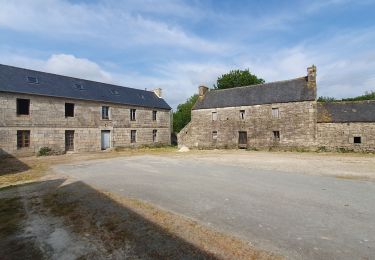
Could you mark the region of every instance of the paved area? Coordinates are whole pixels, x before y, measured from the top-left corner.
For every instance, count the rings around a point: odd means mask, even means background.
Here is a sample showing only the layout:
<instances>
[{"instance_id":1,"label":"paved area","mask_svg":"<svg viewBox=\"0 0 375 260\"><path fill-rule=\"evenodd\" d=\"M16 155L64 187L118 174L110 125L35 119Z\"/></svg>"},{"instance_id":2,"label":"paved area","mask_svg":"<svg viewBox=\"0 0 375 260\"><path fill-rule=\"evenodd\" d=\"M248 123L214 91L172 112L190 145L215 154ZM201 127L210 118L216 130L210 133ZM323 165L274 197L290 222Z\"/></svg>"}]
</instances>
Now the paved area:
<instances>
[{"instance_id":1,"label":"paved area","mask_svg":"<svg viewBox=\"0 0 375 260\"><path fill-rule=\"evenodd\" d=\"M216 229L241 237L258 247L280 253L292 259L375 259L375 181L371 181L302 174L307 169L295 169L294 173L289 166L288 171L258 169L255 164L236 166L218 158L205 160L191 156L149 156L145 155L93 161L76 164L54 166L58 173L67 175L99 188L119 194L144 200L158 206L197 220Z\"/></svg>"}]
</instances>

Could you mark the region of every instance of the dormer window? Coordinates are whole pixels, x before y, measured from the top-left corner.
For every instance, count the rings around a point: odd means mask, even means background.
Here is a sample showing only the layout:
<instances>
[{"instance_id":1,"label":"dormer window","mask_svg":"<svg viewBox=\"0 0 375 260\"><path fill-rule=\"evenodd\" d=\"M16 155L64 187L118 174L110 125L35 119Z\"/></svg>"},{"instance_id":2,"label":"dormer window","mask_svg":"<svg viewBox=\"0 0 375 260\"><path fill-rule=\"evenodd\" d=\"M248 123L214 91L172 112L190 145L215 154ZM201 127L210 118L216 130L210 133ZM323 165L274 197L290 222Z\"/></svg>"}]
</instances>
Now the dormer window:
<instances>
[{"instance_id":1,"label":"dormer window","mask_svg":"<svg viewBox=\"0 0 375 260\"><path fill-rule=\"evenodd\" d=\"M27 76L26 78L28 83L33 84L38 84L39 82L37 77L31 76Z\"/></svg>"}]
</instances>

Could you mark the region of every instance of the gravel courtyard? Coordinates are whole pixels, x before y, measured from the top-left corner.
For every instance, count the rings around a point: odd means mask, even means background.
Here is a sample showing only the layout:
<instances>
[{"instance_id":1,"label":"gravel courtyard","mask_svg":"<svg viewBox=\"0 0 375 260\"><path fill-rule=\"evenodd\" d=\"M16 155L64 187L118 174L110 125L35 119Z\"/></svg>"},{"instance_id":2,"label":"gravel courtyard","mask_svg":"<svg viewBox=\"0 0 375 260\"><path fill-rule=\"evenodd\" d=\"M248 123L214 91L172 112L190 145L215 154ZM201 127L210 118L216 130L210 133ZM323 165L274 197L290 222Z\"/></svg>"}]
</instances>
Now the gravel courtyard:
<instances>
[{"instance_id":1,"label":"gravel courtyard","mask_svg":"<svg viewBox=\"0 0 375 260\"><path fill-rule=\"evenodd\" d=\"M119 195L143 200L159 207L196 220L204 225L244 239L256 247L274 252L290 258L303 259L372 259L375 254L375 159L373 155L322 154L304 153L276 153L237 151L206 151L180 154L158 155L144 155L98 160L54 166L53 168L57 174L81 181L93 187Z\"/></svg>"}]
</instances>

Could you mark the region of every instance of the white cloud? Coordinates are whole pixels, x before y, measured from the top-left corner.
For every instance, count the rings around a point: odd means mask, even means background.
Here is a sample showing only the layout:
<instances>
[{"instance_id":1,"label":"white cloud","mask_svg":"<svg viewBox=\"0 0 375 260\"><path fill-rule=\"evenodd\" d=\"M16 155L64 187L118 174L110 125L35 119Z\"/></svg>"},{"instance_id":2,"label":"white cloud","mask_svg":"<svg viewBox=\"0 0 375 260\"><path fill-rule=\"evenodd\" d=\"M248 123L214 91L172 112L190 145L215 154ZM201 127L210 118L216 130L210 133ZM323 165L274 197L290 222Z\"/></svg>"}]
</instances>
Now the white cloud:
<instances>
[{"instance_id":1,"label":"white cloud","mask_svg":"<svg viewBox=\"0 0 375 260\"><path fill-rule=\"evenodd\" d=\"M199 37L185 31L176 24L162 21L142 15L139 10L143 10L147 12L152 12L147 0L137 4L138 10L133 1L127 5L122 2L122 8L108 4L75 4L61 0L35 0L31 1L21 0L3 1L1 2L0 14L0 27L7 28L18 31L34 33L41 36L67 40L78 40L91 43L94 41L118 48L125 48L128 46L136 46L140 45L151 46L157 45L172 46L175 48L183 48L199 52L219 52L225 50L226 46ZM193 11L180 4L181 5L164 0L167 8L162 11L159 7L154 12L173 14L173 7L182 14L184 9L187 15ZM147 6L147 8L140 8L143 6ZM180 5L180 9L176 8Z\"/></svg>"},{"instance_id":2,"label":"white cloud","mask_svg":"<svg viewBox=\"0 0 375 260\"><path fill-rule=\"evenodd\" d=\"M46 61L43 67L45 71L58 74L67 75L74 77L83 78L98 81L109 82L113 81L112 77L109 73L105 71L97 64L87 59L77 58L73 55L61 54L54 54Z\"/></svg>"}]
</instances>

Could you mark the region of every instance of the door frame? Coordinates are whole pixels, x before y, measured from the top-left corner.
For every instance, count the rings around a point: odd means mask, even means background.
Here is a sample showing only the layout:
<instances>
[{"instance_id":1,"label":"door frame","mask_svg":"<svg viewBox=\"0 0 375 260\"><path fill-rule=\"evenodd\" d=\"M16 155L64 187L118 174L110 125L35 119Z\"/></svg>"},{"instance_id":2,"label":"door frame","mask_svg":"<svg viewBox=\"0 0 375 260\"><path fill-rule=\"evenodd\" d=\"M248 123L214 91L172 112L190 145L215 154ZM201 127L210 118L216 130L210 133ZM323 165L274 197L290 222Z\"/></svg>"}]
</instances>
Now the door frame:
<instances>
[{"instance_id":1,"label":"door frame","mask_svg":"<svg viewBox=\"0 0 375 260\"><path fill-rule=\"evenodd\" d=\"M238 147L241 148L247 148L248 144L247 131L239 131L238 134ZM241 137L242 136L243 137L242 139L246 140L245 141L245 143L241 142ZM243 136L242 135L244 135L244 138Z\"/></svg>"},{"instance_id":2,"label":"door frame","mask_svg":"<svg viewBox=\"0 0 375 260\"><path fill-rule=\"evenodd\" d=\"M111 130L101 130L101 150L105 150L111 148ZM104 148L104 144L103 140L104 140L105 133L108 133L108 147Z\"/></svg>"},{"instance_id":3,"label":"door frame","mask_svg":"<svg viewBox=\"0 0 375 260\"><path fill-rule=\"evenodd\" d=\"M75 140L74 135L75 137L75 131L73 130L65 130L64 137L65 135L65 152L67 152L74 151L75 145L74 138ZM68 141L68 137L72 137L72 142Z\"/></svg>"}]
</instances>

